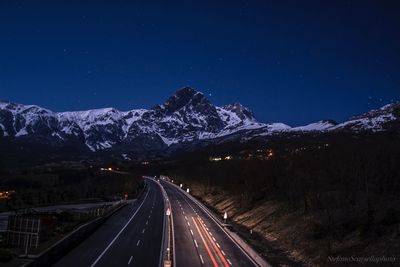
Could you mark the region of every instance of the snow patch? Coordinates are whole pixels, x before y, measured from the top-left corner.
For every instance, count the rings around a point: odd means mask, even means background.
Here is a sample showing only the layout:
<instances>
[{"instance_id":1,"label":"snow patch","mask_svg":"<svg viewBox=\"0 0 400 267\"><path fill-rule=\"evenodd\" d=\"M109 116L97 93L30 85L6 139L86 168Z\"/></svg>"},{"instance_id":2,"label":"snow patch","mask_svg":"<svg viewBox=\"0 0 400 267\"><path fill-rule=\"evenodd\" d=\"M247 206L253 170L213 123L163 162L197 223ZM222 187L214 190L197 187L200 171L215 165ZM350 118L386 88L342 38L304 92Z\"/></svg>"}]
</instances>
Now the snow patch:
<instances>
[{"instance_id":1,"label":"snow patch","mask_svg":"<svg viewBox=\"0 0 400 267\"><path fill-rule=\"evenodd\" d=\"M15 137L20 137L21 136L28 135L28 133L25 128L22 128L22 129L18 131L15 135Z\"/></svg>"},{"instance_id":2,"label":"snow patch","mask_svg":"<svg viewBox=\"0 0 400 267\"><path fill-rule=\"evenodd\" d=\"M3 133L3 137L9 136L8 131L7 133L6 129L4 125L0 123L0 128L2 129Z\"/></svg>"},{"instance_id":3,"label":"snow patch","mask_svg":"<svg viewBox=\"0 0 400 267\"><path fill-rule=\"evenodd\" d=\"M158 135L167 146L169 146L176 143L178 142L174 139L170 139L165 137L160 134L158 134Z\"/></svg>"},{"instance_id":4,"label":"snow patch","mask_svg":"<svg viewBox=\"0 0 400 267\"><path fill-rule=\"evenodd\" d=\"M313 123L303 126L295 127L290 130L295 131L302 131L306 132L311 131L325 131L334 126L335 125L331 123L326 121L322 121L314 123Z\"/></svg>"},{"instance_id":5,"label":"snow patch","mask_svg":"<svg viewBox=\"0 0 400 267\"><path fill-rule=\"evenodd\" d=\"M340 128L350 127L354 130L358 131L361 130L371 130L375 132L382 131L384 130L383 125L385 123L396 120L396 118L393 114L389 113L391 114L383 114L375 117L369 118L363 118L351 120L337 125L329 129L331 130L342 129Z\"/></svg>"},{"instance_id":6,"label":"snow patch","mask_svg":"<svg viewBox=\"0 0 400 267\"><path fill-rule=\"evenodd\" d=\"M131 159L127 154L123 153L122 155L121 153L122 158L125 160L131 160Z\"/></svg>"}]
</instances>

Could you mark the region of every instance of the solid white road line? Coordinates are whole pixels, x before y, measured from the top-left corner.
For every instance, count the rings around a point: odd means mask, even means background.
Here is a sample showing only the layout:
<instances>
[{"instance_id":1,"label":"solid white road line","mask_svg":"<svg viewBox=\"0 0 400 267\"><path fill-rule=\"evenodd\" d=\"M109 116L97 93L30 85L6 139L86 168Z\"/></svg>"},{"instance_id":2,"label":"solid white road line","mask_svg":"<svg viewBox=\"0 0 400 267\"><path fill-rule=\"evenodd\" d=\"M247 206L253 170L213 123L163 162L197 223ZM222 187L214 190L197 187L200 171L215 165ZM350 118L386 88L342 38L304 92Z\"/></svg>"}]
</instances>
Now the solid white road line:
<instances>
[{"instance_id":1,"label":"solid white road line","mask_svg":"<svg viewBox=\"0 0 400 267\"><path fill-rule=\"evenodd\" d=\"M114 238L104 250L97 258L93 263L91 266L91 267L95 266L98 262L104 255L112 245L126 228L130 223L136 215L141 208L145 202L147 198L149 191L150 190L148 190L145 197L143 201L135 212L130 218L126 224L124 226L118 233Z\"/></svg>"}]
</instances>

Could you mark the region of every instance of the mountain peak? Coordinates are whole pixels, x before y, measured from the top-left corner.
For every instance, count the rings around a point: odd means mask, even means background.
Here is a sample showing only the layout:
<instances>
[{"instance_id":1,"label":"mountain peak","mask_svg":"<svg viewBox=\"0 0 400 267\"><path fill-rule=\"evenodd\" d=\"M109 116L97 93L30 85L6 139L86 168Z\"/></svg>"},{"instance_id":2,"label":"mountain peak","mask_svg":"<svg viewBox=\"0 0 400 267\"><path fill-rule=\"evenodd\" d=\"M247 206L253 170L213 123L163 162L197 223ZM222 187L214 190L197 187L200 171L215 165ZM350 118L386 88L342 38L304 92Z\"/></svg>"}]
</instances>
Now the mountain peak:
<instances>
[{"instance_id":1,"label":"mountain peak","mask_svg":"<svg viewBox=\"0 0 400 267\"><path fill-rule=\"evenodd\" d=\"M175 95L179 96L180 95L192 95L192 96L196 94L197 93L201 93L190 86L186 86L176 91Z\"/></svg>"},{"instance_id":2,"label":"mountain peak","mask_svg":"<svg viewBox=\"0 0 400 267\"><path fill-rule=\"evenodd\" d=\"M203 109L201 107L209 106L207 107L212 106L208 99L204 95L204 94L192 88L193 87L186 86L179 90L171 97L166 101L162 107L167 113L167 114L171 114L185 107L191 107L189 108L199 111Z\"/></svg>"},{"instance_id":3,"label":"mountain peak","mask_svg":"<svg viewBox=\"0 0 400 267\"><path fill-rule=\"evenodd\" d=\"M200 92L189 86L186 86L176 91L175 93L167 102L175 98L184 100L188 100L188 101L196 97L205 98L204 94Z\"/></svg>"}]
</instances>

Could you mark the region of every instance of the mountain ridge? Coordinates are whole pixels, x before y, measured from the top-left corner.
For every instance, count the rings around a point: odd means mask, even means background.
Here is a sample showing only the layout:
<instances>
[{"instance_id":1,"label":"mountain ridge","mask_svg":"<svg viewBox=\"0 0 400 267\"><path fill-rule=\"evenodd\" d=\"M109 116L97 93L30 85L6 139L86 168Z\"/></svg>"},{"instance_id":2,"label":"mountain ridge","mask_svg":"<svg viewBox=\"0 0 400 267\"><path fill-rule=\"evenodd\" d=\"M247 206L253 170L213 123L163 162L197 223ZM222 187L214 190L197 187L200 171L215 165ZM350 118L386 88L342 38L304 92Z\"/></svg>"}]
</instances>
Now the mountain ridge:
<instances>
[{"instance_id":1,"label":"mountain ridge","mask_svg":"<svg viewBox=\"0 0 400 267\"><path fill-rule=\"evenodd\" d=\"M389 104L379 109L370 111L351 118L347 121L340 123L330 120L324 120L303 126L293 127L283 123L262 123L257 121L250 109L237 103L221 106L214 106L204 94L190 87L183 87L163 103L148 109L136 109L125 111L120 111L112 107L79 111L56 112L34 105L24 105L0 100L0 138L19 140L55 146L62 146L67 143L79 144L94 152L115 148L134 151L153 150L162 151L173 145L198 141L208 141L241 134L246 135L250 138L288 133L298 134L314 132L318 133L344 131L352 131L356 132L365 131L383 131L394 125L398 125L400 114L400 103Z\"/></svg>"},{"instance_id":2,"label":"mountain ridge","mask_svg":"<svg viewBox=\"0 0 400 267\"><path fill-rule=\"evenodd\" d=\"M42 135L51 136L61 140L76 139L84 140L85 145L92 151L110 148L116 144L125 142L130 143L142 135L148 135L144 138L155 140L160 148L176 143L196 140L216 136L225 129L229 129L228 134L246 127L259 128L265 125L256 121L247 108L243 108L244 113L239 109L232 111L212 105L210 101L201 93L189 87L185 87L179 90L162 105L158 105L150 109L135 109L127 111L120 111L114 108L104 108L81 111L56 112L34 105L25 105L2 101L0 105L0 137L21 138Z\"/></svg>"}]
</instances>

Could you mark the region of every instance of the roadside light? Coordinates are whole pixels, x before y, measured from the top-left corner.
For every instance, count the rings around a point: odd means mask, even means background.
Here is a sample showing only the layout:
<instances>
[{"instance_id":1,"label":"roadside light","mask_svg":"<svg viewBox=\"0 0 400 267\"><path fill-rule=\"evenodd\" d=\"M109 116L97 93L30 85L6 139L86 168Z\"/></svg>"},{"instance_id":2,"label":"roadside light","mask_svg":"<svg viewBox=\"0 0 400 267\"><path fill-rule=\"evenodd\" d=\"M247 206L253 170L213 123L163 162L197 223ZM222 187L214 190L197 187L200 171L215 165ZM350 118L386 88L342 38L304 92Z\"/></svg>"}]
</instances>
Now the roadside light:
<instances>
[{"instance_id":1,"label":"roadside light","mask_svg":"<svg viewBox=\"0 0 400 267\"><path fill-rule=\"evenodd\" d=\"M184 187L183 186L182 182L180 185L180 188Z\"/></svg>"},{"instance_id":2,"label":"roadside light","mask_svg":"<svg viewBox=\"0 0 400 267\"><path fill-rule=\"evenodd\" d=\"M112 171L112 168L110 167L109 166L108 171Z\"/></svg>"},{"instance_id":3,"label":"roadside light","mask_svg":"<svg viewBox=\"0 0 400 267\"><path fill-rule=\"evenodd\" d=\"M188 194L190 191L188 187L186 191Z\"/></svg>"}]
</instances>

